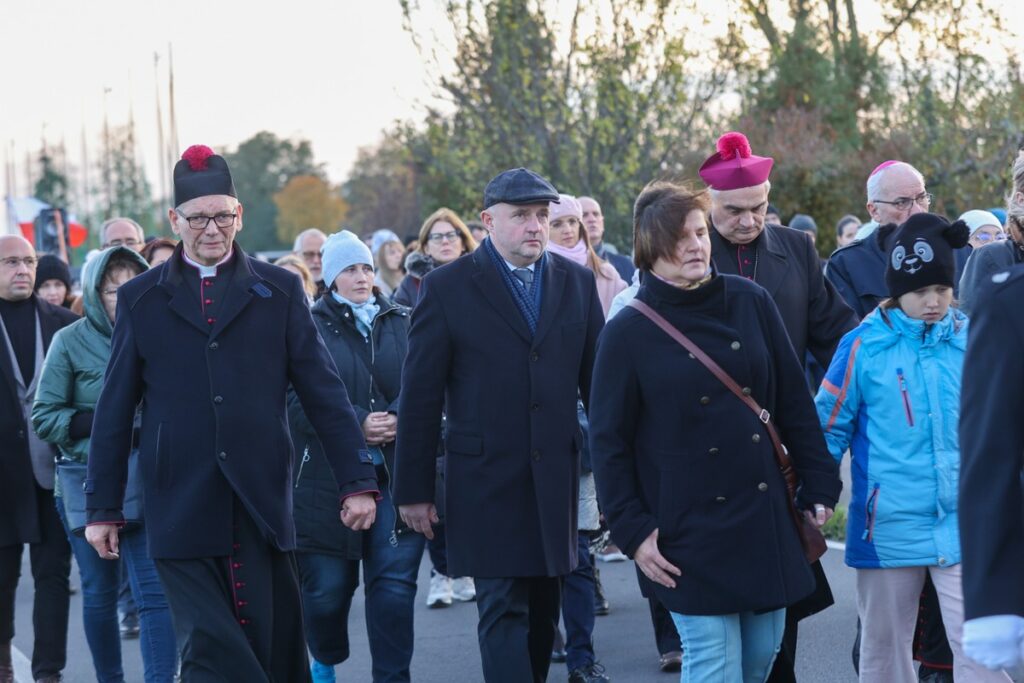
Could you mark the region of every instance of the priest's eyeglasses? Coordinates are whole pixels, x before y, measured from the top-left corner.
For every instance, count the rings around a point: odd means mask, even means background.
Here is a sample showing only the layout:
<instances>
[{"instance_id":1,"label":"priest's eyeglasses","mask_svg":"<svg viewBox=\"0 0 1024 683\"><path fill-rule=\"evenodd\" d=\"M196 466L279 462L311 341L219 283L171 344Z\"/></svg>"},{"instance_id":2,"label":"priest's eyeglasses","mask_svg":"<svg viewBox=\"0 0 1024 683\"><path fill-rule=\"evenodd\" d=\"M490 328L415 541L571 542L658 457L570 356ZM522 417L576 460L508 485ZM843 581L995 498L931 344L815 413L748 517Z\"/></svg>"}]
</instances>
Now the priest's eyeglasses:
<instances>
[{"instance_id":1,"label":"priest's eyeglasses","mask_svg":"<svg viewBox=\"0 0 1024 683\"><path fill-rule=\"evenodd\" d=\"M175 208L175 212L182 218L186 220L190 228L197 231L205 230L212 219L218 228L225 229L232 226L237 218L237 212L221 213L211 216L201 215L186 216Z\"/></svg>"},{"instance_id":2,"label":"priest's eyeglasses","mask_svg":"<svg viewBox=\"0 0 1024 683\"><path fill-rule=\"evenodd\" d=\"M935 196L927 192L920 194L913 198L907 197L900 197L892 201L878 200L873 200L872 203L878 203L891 205L900 211L905 211L915 204L926 210L929 207Z\"/></svg>"}]
</instances>

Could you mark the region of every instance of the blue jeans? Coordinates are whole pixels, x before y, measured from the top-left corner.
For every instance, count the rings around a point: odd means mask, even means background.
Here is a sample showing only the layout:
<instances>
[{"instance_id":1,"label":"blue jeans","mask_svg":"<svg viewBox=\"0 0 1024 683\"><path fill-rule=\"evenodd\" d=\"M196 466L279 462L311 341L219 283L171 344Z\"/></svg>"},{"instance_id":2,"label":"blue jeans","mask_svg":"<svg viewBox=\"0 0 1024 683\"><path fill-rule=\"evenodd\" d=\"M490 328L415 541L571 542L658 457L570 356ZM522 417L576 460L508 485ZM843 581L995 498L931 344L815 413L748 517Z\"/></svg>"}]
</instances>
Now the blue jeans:
<instances>
[{"instance_id":1,"label":"blue jeans","mask_svg":"<svg viewBox=\"0 0 1024 683\"><path fill-rule=\"evenodd\" d=\"M409 531L394 537L395 511L387 486L382 486L383 499L378 503L376 521L369 531L363 533L362 557L365 598L365 619L372 661L372 676L375 683L410 680L409 668L413 651L413 619L418 570L424 547L424 536ZM359 561L326 554L297 552L307 644L314 658L321 663L332 665L345 661L350 654L347 626L352 597L359 582Z\"/></svg>"},{"instance_id":2,"label":"blue jeans","mask_svg":"<svg viewBox=\"0 0 1024 683\"><path fill-rule=\"evenodd\" d=\"M562 593L562 615L566 632L566 664L569 671L584 667L594 663L595 657L592 638L595 622L595 583L593 569L590 560L588 538L582 533L578 533L578 567L564 579Z\"/></svg>"},{"instance_id":3,"label":"blue jeans","mask_svg":"<svg viewBox=\"0 0 1024 683\"><path fill-rule=\"evenodd\" d=\"M176 674L177 648L170 611L153 563L149 556L145 529L122 531L119 536L121 561L103 560L83 537L69 532L62 499L56 498L56 505L80 570L82 586L84 628L99 683L124 683L117 607L122 570L126 573L138 609L140 622L140 647L144 665L145 683L172 683Z\"/></svg>"},{"instance_id":4,"label":"blue jeans","mask_svg":"<svg viewBox=\"0 0 1024 683\"><path fill-rule=\"evenodd\" d=\"M704 683L763 683L768 677L782 638L785 625L785 608L762 614L746 613L705 616L684 615L672 612L672 617L680 636L683 650L681 681L700 681Z\"/></svg>"}]
</instances>

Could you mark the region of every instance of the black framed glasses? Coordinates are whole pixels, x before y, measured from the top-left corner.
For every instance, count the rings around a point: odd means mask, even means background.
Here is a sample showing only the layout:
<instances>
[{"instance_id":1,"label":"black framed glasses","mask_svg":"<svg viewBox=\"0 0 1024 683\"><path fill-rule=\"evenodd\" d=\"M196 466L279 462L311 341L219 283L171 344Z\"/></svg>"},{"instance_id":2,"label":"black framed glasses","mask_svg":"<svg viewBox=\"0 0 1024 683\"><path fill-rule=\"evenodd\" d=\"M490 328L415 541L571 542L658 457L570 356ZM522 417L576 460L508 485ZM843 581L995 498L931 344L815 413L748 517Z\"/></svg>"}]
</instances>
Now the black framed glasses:
<instances>
[{"instance_id":1,"label":"black framed glasses","mask_svg":"<svg viewBox=\"0 0 1024 683\"><path fill-rule=\"evenodd\" d=\"M210 216L199 214L201 215L186 216L175 208L175 212L181 217L187 221L188 225L191 229L196 231L205 230L212 219L218 228L225 229L231 227L235 222L238 216L237 211L220 213Z\"/></svg>"},{"instance_id":2,"label":"black framed glasses","mask_svg":"<svg viewBox=\"0 0 1024 683\"><path fill-rule=\"evenodd\" d=\"M923 208L928 208L934 199L934 195L926 192L918 195L912 198L908 197L900 197L892 201L880 200L873 200L872 203L879 204L886 204L891 205L902 211L909 209L914 203Z\"/></svg>"}]
</instances>

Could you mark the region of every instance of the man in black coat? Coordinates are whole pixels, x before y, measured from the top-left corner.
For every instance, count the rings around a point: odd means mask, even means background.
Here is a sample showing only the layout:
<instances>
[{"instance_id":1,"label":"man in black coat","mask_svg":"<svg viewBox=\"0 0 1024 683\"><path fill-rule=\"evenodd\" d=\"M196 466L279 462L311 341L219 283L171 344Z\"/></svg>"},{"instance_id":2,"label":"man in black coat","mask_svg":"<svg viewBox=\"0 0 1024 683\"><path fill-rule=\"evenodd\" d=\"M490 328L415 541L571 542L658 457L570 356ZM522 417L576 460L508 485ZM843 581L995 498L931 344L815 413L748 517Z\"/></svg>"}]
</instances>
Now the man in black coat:
<instances>
[{"instance_id":1,"label":"man in black coat","mask_svg":"<svg viewBox=\"0 0 1024 683\"><path fill-rule=\"evenodd\" d=\"M78 319L73 313L37 298L33 293L37 258L32 245L21 236L0 236L0 376L4 382L0 395L0 567L0 683L12 682L11 644L14 634L14 600L21 569L23 546L28 543L35 588L33 616L34 644L31 669L36 681L58 681L65 665L69 601L70 547L56 510L53 493L55 449L35 436L29 417L44 356L55 332Z\"/></svg>"},{"instance_id":2,"label":"man in black coat","mask_svg":"<svg viewBox=\"0 0 1024 683\"><path fill-rule=\"evenodd\" d=\"M1024 497L1021 474L1024 469L1024 422L1020 416L1020 387L1024 377L1024 320L1018 311L1024 291L1024 268L1018 266L993 276L980 292L971 325L963 377L960 426L961 464L959 521L962 546L964 609L963 645L966 655L990 668L1012 670L1021 666L1024 655L1024 581L1020 580L1024 559Z\"/></svg>"},{"instance_id":3,"label":"man in black coat","mask_svg":"<svg viewBox=\"0 0 1024 683\"><path fill-rule=\"evenodd\" d=\"M243 222L227 162L203 146L188 149L174 169L175 205L168 217L181 242L168 262L128 282L120 292L110 360L94 420L86 486L89 521L85 536L103 558L116 559L133 415L141 400L142 416L139 451L149 547L170 604L182 650L183 681L303 681L309 679L294 558L295 534L292 513L292 452L285 401L289 383L295 389L324 447L340 491L340 521L353 529L366 530L374 520L377 487L373 464L343 385L311 319L300 280L286 271L248 257L233 241Z\"/></svg>"},{"instance_id":4,"label":"man in black coat","mask_svg":"<svg viewBox=\"0 0 1024 683\"><path fill-rule=\"evenodd\" d=\"M773 162L771 158L753 155L748 141L741 133L729 133L718 140L718 151L704 162L699 173L710 188L712 229L711 234L712 258L719 272L746 277L765 288L775 301L798 359L804 359L808 352L826 369L842 336L859 324L856 316L822 274L819 258L812 241L804 232L765 223L770 185L768 178ZM785 635L769 681L776 683L795 680L794 672L798 621L833 604L833 598L819 561L812 565L819 586L814 594L787 610Z\"/></svg>"},{"instance_id":5,"label":"man in black coat","mask_svg":"<svg viewBox=\"0 0 1024 683\"><path fill-rule=\"evenodd\" d=\"M546 681L560 601L560 578L570 573L576 565L578 477L582 436L577 419L577 395L588 401L596 340L604 321L592 272L544 251L548 236L548 204L559 196L549 182L525 168L504 171L486 186L482 219L491 235L476 251L430 273L422 282L419 301L412 315L408 354L403 372L397 444L394 499L408 526L432 538L431 523L436 523L435 462L443 409L446 415L446 528L450 574L475 577L480 620L478 630L485 681Z\"/></svg>"},{"instance_id":6,"label":"man in black coat","mask_svg":"<svg viewBox=\"0 0 1024 683\"><path fill-rule=\"evenodd\" d=\"M592 197L580 196L578 200L583 210L583 223L587 230L591 245L599 257L605 260L612 265L626 283L631 283L636 270L631 258L620 254L602 240L605 230L603 213L598 202Z\"/></svg>"}]
</instances>

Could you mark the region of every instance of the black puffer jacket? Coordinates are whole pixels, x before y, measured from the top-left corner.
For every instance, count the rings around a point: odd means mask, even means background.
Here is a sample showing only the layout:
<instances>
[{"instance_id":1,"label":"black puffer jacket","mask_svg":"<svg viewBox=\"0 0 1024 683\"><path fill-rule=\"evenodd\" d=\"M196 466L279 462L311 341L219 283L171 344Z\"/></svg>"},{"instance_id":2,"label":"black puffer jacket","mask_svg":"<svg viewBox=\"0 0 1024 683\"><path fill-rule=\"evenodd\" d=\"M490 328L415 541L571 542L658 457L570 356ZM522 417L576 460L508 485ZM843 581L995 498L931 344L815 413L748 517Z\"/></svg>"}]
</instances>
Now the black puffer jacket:
<instances>
[{"instance_id":1,"label":"black puffer jacket","mask_svg":"<svg viewBox=\"0 0 1024 683\"><path fill-rule=\"evenodd\" d=\"M327 293L312 306L313 319L344 382L357 419L361 426L370 412L388 412L397 414L402 368L406 354L409 323L409 310L392 302L375 289L380 311L375 319L370 339L364 338L357 328L350 307L337 301ZM298 550L344 556L348 559L361 559L361 533L344 528L339 517L339 492L321 446L294 392L289 392L289 418L297 461L295 468L294 512ZM382 447L387 474L394 471L394 442ZM381 484L391 486L384 476L379 476Z\"/></svg>"}]
</instances>

